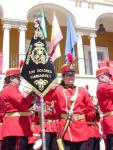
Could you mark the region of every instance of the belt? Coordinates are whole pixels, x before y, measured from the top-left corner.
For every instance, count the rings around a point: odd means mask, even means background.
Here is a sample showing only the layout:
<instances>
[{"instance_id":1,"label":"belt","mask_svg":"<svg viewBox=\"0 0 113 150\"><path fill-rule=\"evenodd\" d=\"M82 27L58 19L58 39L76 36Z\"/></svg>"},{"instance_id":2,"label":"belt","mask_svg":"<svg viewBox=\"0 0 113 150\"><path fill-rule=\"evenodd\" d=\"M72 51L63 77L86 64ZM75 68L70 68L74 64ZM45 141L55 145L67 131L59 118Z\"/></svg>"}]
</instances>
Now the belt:
<instances>
[{"instance_id":1,"label":"belt","mask_svg":"<svg viewBox=\"0 0 113 150\"><path fill-rule=\"evenodd\" d=\"M81 120L85 119L85 115L83 114L73 114L71 117L71 121L80 120ZM69 115L67 114L62 113L61 116L61 118L68 119Z\"/></svg>"},{"instance_id":2,"label":"belt","mask_svg":"<svg viewBox=\"0 0 113 150\"><path fill-rule=\"evenodd\" d=\"M56 120L52 119L45 119L45 122L56 122Z\"/></svg>"},{"instance_id":3,"label":"belt","mask_svg":"<svg viewBox=\"0 0 113 150\"><path fill-rule=\"evenodd\" d=\"M104 117L108 116L113 115L113 111L109 112L105 112L103 115Z\"/></svg>"},{"instance_id":4,"label":"belt","mask_svg":"<svg viewBox=\"0 0 113 150\"><path fill-rule=\"evenodd\" d=\"M5 118L11 117L22 116L30 116L30 112L10 112L5 114Z\"/></svg>"},{"instance_id":5,"label":"belt","mask_svg":"<svg viewBox=\"0 0 113 150\"><path fill-rule=\"evenodd\" d=\"M94 125L94 126L99 124L97 123L99 122L87 122L88 125Z\"/></svg>"},{"instance_id":6,"label":"belt","mask_svg":"<svg viewBox=\"0 0 113 150\"><path fill-rule=\"evenodd\" d=\"M33 136L39 137L40 135L41 134L37 134L33 133Z\"/></svg>"}]
</instances>

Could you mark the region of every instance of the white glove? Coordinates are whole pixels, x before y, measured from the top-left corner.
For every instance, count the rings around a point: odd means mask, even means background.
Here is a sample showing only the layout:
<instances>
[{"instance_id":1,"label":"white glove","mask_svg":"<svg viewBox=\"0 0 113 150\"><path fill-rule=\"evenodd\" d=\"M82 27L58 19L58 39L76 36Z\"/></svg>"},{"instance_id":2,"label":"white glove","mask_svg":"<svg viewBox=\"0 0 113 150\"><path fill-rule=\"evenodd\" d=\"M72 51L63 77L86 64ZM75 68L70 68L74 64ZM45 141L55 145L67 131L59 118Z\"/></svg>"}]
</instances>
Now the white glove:
<instances>
[{"instance_id":1,"label":"white glove","mask_svg":"<svg viewBox=\"0 0 113 150\"><path fill-rule=\"evenodd\" d=\"M32 89L30 85L26 82L23 80L21 80L21 83L19 87L19 91L20 91L23 97L26 97L31 93Z\"/></svg>"},{"instance_id":2,"label":"white glove","mask_svg":"<svg viewBox=\"0 0 113 150\"><path fill-rule=\"evenodd\" d=\"M38 139L35 143L33 147L34 150L37 150L41 148L42 144L42 139Z\"/></svg>"}]
</instances>

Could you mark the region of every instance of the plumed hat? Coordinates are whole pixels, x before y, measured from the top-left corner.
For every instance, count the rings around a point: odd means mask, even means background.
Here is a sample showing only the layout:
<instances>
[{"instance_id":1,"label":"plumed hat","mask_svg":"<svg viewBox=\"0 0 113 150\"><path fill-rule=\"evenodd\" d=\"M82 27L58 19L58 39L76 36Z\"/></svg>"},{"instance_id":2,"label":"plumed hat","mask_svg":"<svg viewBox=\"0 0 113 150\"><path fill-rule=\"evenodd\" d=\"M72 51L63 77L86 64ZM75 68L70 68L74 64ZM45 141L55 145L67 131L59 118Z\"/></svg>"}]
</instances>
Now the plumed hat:
<instances>
[{"instance_id":1,"label":"plumed hat","mask_svg":"<svg viewBox=\"0 0 113 150\"><path fill-rule=\"evenodd\" d=\"M6 72L6 77L13 75L19 75L20 73L20 68L9 68Z\"/></svg>"},{"instance_id":2,"label":"plumed hat","mask_svg":"<svg viewBox=\"0 0 113 150\"><path fill-rule=\"evenodd\" d=\"M104 67L97 69L96 73L96 77L98 77L103 74L108 73L110 77L111 76L112 76L110 73L109 67Z\"/></svg>"},{"instance_id":3,"label":"plumed hat","mask_svg":"<svg viewBox=\"0 0 113 150\"><path fill-rule=\"evenodd\" d=\"M69 73L67 74L75 73L76 70L74 62L74 59L71 53L70 52L67 56L67 61L68 63L67 64L63 64L61 68L61 72L62 74Z\"/></svg>"}]
</instances>

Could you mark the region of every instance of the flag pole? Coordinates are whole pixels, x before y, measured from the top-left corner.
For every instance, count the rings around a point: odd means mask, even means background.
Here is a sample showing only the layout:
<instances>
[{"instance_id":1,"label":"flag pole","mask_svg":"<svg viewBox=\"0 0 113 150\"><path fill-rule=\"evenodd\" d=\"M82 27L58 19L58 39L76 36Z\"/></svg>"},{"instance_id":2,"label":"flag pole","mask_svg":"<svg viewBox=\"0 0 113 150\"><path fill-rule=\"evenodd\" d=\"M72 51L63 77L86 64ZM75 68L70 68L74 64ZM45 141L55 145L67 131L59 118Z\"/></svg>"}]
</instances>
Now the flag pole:
<instances>
[{"instance_id":1,"label":"flag pole","mask_svg":"<svg viewBox=\"0 0 113 150\"><path fill-rule=\"evenodd\" d=\"M45 125L44 121L45 123L44 119L45 121L44 116L44 102L43 98L40 99L41 105L41 119L42 133L42 150L46 150L46 146L45 133Z\"/></svg>"}]
</instances>

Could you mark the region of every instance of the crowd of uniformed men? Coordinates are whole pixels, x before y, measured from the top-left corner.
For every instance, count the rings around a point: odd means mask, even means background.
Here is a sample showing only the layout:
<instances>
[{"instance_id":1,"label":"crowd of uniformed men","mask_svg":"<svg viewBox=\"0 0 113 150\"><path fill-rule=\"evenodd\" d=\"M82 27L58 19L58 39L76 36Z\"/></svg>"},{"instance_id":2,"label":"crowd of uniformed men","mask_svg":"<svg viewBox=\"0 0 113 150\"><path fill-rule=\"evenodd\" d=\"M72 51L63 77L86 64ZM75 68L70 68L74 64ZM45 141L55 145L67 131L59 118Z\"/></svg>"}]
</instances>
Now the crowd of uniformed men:
<instances>
[{"instance_id":1,"label":"crowd of uniformed men","mask_svg":"<svg viewBox=\"0 0 113 150\"><path fill-rule=\"evenodd\" d=\"M113 150L113 87L112 76L109 71L108 67L99 68L96 73L96 76L98 80L97 94L96 98L91 96L88 91L88 87L78 87L74 85L75 79L75 66L68 64L66 64L61 67L62 77L61 83L49 91L44 97L45 107L44 106L45 126L45 130L46 150L59 150L62 143L65 150L100 150L100 140L104 140L106 150ZM6 75L4 79L4 85L2 90L0 93L0 150L27 150L40 149L42 148L41 141L42 136L41 133L41 120L40 97L33 92L23 93L27 91L20 92L19 88L21 80L20 75L20 69L16 68L6 70ZM99 124L101 125L102 135L100 133ZM62 139L62 141L58 146L57 141ZM103 114L101 119L100 116L100 112Z\"/></svg>"}]
</instances>

